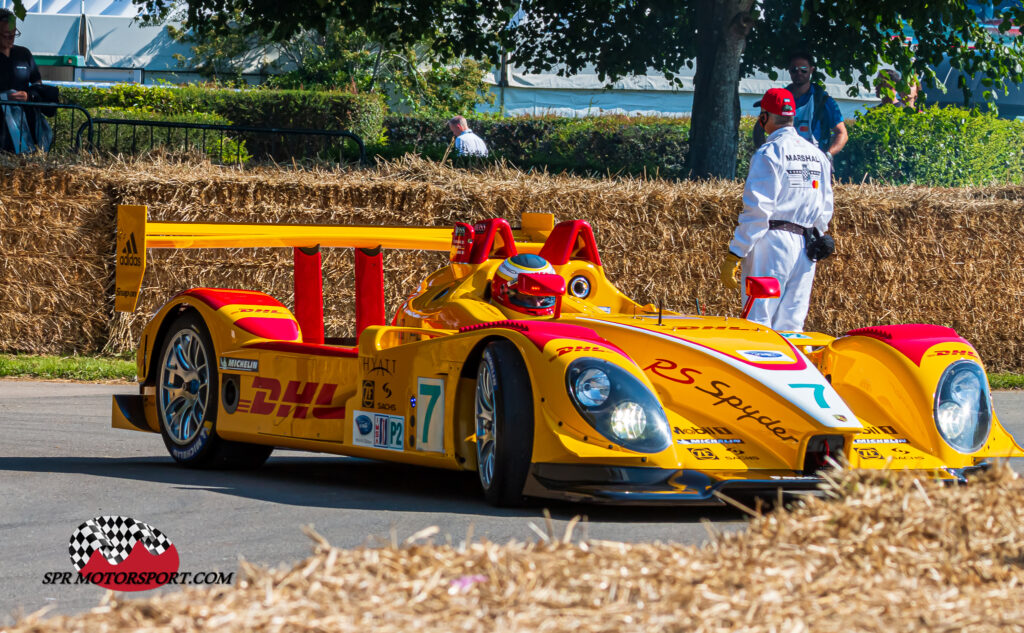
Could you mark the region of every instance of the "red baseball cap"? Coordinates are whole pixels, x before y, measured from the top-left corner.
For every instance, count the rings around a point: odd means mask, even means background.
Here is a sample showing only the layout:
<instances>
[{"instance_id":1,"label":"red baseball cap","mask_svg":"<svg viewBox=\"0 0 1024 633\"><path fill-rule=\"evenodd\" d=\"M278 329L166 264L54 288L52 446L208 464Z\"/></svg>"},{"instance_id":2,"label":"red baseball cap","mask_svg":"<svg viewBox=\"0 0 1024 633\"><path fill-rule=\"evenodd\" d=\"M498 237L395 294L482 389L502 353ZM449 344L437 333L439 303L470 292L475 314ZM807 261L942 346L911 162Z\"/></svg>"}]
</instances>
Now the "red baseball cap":
<instances>
[{"instance_id":1,"label":"red baseball cap","mask_svg":"<svg viewBox=\"0 0 1024 633\"><path fill-rule=\"evenodd\" d=\"M753 103L754 107L759 107L763 110L781 116L795 116L795 101L791 93L787 90L783 88L772 88L765 93L760 101Z\"/></svg>"}]
</instances>

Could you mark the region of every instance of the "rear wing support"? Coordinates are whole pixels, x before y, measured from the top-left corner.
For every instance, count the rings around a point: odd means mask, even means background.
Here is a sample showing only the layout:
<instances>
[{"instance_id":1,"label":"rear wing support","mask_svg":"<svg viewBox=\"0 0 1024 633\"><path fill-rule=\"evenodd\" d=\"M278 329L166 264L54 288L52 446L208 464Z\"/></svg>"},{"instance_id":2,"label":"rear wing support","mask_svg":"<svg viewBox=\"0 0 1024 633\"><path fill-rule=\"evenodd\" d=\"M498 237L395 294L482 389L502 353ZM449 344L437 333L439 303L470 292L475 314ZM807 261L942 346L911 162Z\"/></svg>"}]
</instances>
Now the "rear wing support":
<instances>
[{"instance_id":1,"label":"rear wing support","mask_svg":"<svg viewBox=\"0 0 1024 633\"><path fill-rule=\"evenodd\" d=\"M378 247L373 249L355 248L355 285L356 337L357 341L365 327L380 325L385 325L385 308L383 278L383 266L382 249Z\"/></svg>"},{"instance_id":2,"label":"rear wing support","mask_svg":"<svg viewBox=\"0 0 1024 633\"><path fill-rule=\"evenodd\" d=\"M293 248L294 254L293 274L294 280L294 312L300 328L303 342L324 344L324 321L322 259L319 245L311 248L297 247Z\"/></svg>"}]
</instances>

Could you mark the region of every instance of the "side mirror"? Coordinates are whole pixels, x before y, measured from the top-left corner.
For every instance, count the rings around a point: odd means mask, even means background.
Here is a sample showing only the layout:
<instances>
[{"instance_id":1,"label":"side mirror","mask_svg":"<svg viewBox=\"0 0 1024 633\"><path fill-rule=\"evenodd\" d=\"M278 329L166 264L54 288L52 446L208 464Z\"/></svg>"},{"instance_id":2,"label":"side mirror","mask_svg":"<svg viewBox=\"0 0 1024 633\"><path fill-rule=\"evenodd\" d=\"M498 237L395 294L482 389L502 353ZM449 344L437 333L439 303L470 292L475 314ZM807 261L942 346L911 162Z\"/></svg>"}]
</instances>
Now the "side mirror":
<instances>
[{"instance_id":1,"label":"side mirror","mask_svg":"<svg viewBox=\"0 0 1024 633\"><path fill-rule=\"evenodd\" d=\"M773 277L747 277L745 288L747 299L740 317L746 319L753 305L754 300L768 298L778 298L781 294L780 285L777 279Z\"/></svg>"}]
</instances>

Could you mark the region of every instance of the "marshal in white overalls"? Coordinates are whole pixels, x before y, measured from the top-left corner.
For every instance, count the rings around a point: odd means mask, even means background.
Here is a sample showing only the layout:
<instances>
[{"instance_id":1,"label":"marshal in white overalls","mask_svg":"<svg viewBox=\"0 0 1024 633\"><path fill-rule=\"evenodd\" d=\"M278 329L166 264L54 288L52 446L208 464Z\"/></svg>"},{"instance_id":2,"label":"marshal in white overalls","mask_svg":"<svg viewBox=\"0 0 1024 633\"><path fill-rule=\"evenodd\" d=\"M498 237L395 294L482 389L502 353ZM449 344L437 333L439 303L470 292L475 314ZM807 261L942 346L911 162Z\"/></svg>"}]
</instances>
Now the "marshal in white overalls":
<instances>
[{"instance_id":1,"label":"marshal in white overalls","mask_svg":"<svg viewBox=\"0 0 1024 633\"><path fill-rule=\"evenodd\" d=\"M782 221L805 227L815 227L824 235L833 214L833 200L831 164L819 149L802 138L793 127L789 126L774 131L752 157L743 197L744 208L728 250L742 258L741 289L745 288L746 276L769 276L778 279L781 291L779 299L756 299L748 318L779 331L802 331L808 309L816 264L806 256L804 237L791 232L769 229L769 221Z\"/></svg>"}]
</instances>

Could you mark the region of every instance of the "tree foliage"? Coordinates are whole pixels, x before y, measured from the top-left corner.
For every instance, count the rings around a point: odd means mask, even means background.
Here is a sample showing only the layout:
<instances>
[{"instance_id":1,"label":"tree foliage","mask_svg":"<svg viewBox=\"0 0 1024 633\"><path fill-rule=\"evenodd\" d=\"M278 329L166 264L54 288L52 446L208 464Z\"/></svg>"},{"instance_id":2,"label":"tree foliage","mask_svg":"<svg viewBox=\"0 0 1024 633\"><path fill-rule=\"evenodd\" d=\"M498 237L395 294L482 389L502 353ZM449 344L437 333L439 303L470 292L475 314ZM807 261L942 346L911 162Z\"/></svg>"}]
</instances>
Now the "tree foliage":
<instances>
[{"instance_id":1,"label":"tree foliage","mask_svg":"<svg viewBox=\"0 0 1024 633\"><path fill-rule=\"evenodd\" d=\"M469 55L498 64L503 53L511 63L533 70L572 74L591 66L604 81L653 69L677 80L681 68L696 66L694 102L708 113L695 112L695 128L713 127L713 134L691 147L690 158L736 152L733 132L738 124L738 78L757 70L774 72L795 48L807 49L818 56L818 79L827 74L853 85L852 92L871 88L871 79L884 64L895 67L903 77L897 90L918 79L933 87L937 79L932 67L946 59L966 76L983 75L984 99L996 99L997 91L1024 80L1024 55L1019 38L1005 36L1011 25L1024 23L1024 8L1014 3L1000 11L1002 22L997 33L987 30L964 0L932 0L925 2L834 0L547 0L381 0L283 3L267 0L189 0L187 12L190 24L201 24L238 10L248 17L250 28L281 41L304 29L320 29L330 19L349 28L361 28L371 38L410 45L428 38L439 56ZM166 11L174 0L133 0L151 12ZM729 160L695 171L698 175L732 175L714 172Z\"/></svg>"},{"instance_id":2,"label":"tree foliage","mask_svg":"<svg viewBox=\"0 0 1024 633\"><path fill-rule=\"evenodd\" d=\"M350 28L335 19L328 19L317 29L300 29L281 41L254 28L245 14L236 8L232 13L211 16L210 20L192 25L186 21L183 27L167 26L172 37L191 46L191 59L179 56L179 64L193 66L203 75L221 84L244 85L243 72L271 73L266 82L267 87L287 89L324 89L383 94L398 110L419 113L453 114L473 110L478 103L493 103L494 99L483 80L488 69L474 59L445 60L436 55L429 39L410 44L386 38L374 40L362 28Z\"/></svg>"}]
</instances>

